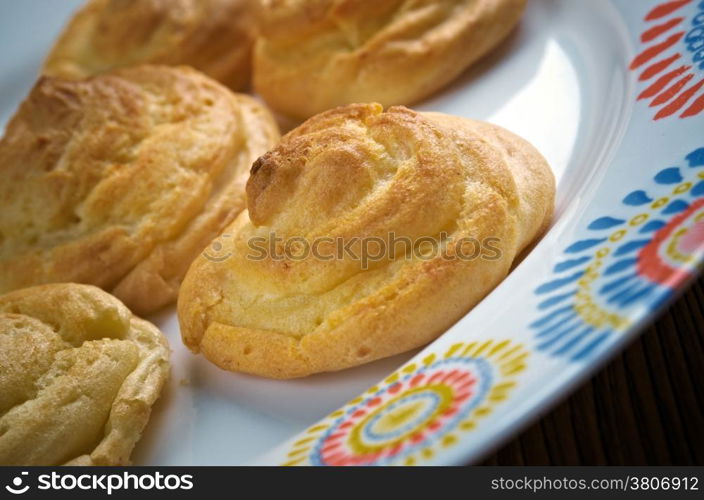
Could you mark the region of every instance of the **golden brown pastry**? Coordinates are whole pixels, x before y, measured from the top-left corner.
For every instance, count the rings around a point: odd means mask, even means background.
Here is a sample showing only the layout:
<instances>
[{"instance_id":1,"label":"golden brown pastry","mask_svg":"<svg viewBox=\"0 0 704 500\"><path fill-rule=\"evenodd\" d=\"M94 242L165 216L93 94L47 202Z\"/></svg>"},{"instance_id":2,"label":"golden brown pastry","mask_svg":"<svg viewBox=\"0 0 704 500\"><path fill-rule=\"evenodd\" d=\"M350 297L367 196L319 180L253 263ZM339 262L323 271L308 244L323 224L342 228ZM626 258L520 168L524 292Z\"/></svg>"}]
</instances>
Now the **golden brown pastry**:
<instances>
[{"instance_id":1,"label":"golden brown pastry","mask_svg":"<svg viewBox=\"0 0 704 500\"><path fill-rule=\"evenodd\" d=\"M527 142L500 127L436 113L418 113L400 106L383 111L379 104L354 104L319 114L285 136L279 146L256 161L247 185L248 207L216 240L217 255L206 252L194 261L183 282L178 301L178 312L184 344L224 369L278 378L298 377L318 372L342 369L412 349L433 340L467 312L506 276L516 256L547 227L553 210L554 178L543 157ZM339 249L350 245L351 254Z\"/></svg>"},{"instance_id":2,"label":"golden brown pastry","mask_svg":"<svg viewBox=\"0 0 704 500\"><path fill-rule=\"evenodd\" d=\"M0 436L0 465L125 465L149 418L151 408L168 377L169 351L166 339L154 325L133 316L128 309L115 298L94 286L73 284L51 284L23 289L0 296Z\"/></svg>"},{"instance_id":3,"label":"golden brown pastry","mask_svg":"<svg viewBox=\"0 0 704 500\"><path fill-rule=\"evenodd\" d=\"M175 300L180 281L193 258L244 208L244 185L252 162L278 141L278 131L269 111L250 97L236 94L203 75L187 67L143 66L107 73L81 82L43 76L10 122L0 144L0 293L32 285L53 282L76 282L93 284L113 293L138 314L145 314Z\"/></svg>"},{"instance_id":4,"label":"golden brown pastry","mask_svg":"<svg viewBox=\"0 0 704 500\"><path fill-rule=\"evenodd\" d=\"M497 45L518 23L526 0L268 0L262 16L261 34L255 45L254 66L254 86L272 108L293 117L304 118L333 107L347 103L377 101L386 106L413 103L433 93L451 81L470 65Z\"/></svg>"},{"instance_id":5,"label":"golden brown pastry","mask_svg":"<svg viewBox=\"0 0 704 500\"><path fill-rule=\"evenodd\" d=\"M192 66L236 90L249 86L251 70L251 50L256 33L258 0L89 0L76 14L66 27L46 60L43 74L68 78L83 78L115 68L144 63Z\"/></svg>"}]
</instances>

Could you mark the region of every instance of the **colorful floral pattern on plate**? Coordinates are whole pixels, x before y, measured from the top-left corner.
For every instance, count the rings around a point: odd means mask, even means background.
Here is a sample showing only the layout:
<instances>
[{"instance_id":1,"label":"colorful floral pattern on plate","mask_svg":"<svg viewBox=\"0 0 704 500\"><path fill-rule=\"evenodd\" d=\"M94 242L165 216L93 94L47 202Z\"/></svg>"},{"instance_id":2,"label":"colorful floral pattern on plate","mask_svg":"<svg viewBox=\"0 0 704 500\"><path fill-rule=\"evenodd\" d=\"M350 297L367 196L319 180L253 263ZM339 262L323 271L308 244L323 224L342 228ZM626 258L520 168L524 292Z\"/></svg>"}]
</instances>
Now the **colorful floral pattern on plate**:
<instances>
[{"instance_id":1,"label":"colorful floral pattern on plate","mask_svg":"<svg viewBox=\"0 0 704 500\"><path fill-rule=\"evenodd\" d=\"M478 420L490 414L494 406L504 401L516 384L515 376L525 368L528 352L520 345L509 342L488 340L483 342L461 343L453 344L441 357L432 354L415 363L408 364L365 393L306 431L303 437L294 443L285 465L413 465L423 460L432 458L438 449L451 446L458 441L458 434L475 429Z\"/></svg>"},{"instance_id":2,"label":"colorful floral pattern on plate","mask_svg":"<svg viewBox=\"0 0 704 500\"><path fill-rule=\"evenodd\" d=\"M555 265L550 279L536 288L535 292L541 299L538 308L541 316L529 326L535 331L536 349L558 356L567 356L574 361L585 361L612 334L629 328L633 324L628 311L635 307L644 307L654 311L684 282L695 275L697 262L701 261L704 248L704 147L691 152L679 165L657 171L648 188L631 191L621 201L621 212L602 216L590 222L586 229L587 237L574 242L564 250L564 258Z\"/></svg>"}]
</instances>

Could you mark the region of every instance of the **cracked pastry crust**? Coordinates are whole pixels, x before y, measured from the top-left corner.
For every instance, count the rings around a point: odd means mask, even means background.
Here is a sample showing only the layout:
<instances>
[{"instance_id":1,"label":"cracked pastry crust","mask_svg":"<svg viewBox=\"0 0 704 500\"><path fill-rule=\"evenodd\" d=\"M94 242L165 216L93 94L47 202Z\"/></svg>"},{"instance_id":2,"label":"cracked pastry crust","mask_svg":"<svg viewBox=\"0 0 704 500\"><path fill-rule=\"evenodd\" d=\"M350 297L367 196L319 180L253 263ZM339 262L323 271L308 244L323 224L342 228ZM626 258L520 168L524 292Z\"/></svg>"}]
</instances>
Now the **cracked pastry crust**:
<instances>
[{"instance_id":1,"label":"cracked pastry crust","mask_svg":"<svg viewBox=\"0 0 704 500\"><path fill-rule=\"evenodd\" d=\"M118 300L96 287L76 284L53 284L22 289L0 296L0 440L0 465L127 465L132 451L148 421L151 409L168 377L169 365L169 348L165 337L154 325L136 317Z\"/></svg>"},{"instance_id":2,"label":"cracked pastry crust","mask_svg":"<svg viewBox=\"0 0 704 500\"><path fill-rule=\"evenodd\" d=\"M249 96L235 94L199 72L186 67L138 66L79 81L42 77L20 107L0 141L0 293L32 285L53 282L78 282L96 285L116 295L134 312L143 316L175 300L180 282L190 262L245 206L245 181L252 162L279 141L278 128L267 109Z\"/></svg>"},{"instance_id":3,"label":"cracked pastry crust","mask_svg":"<svg viewBox=\"0 0 704 500\"><path fill-rule=\"evenodd\" d=\"M192 66L236 90L245 89L249 84L251 69L251 50L256 33L258 0L89 0L73 17L55 44L44 64L43 73L47 75L78 79L116 68L145 63Z\"/></svg>"},{"instance_id":4,"label":"cracked pastry crust","mask_svg":"<svg viewBox=\"0 0 704 500\"><path fill-rule=\"evenodd\" d=\"M411 104L433 93L453 80L470 65L499 44L517 24L524 10L525 0L266 0L262 15L261 31L254 48L254 87L274 110L296 118L306 118L330 108L348 103L378 101L385 106Z\"/></svg>"},{"instance_id":5,"label":"cracked pastry crust","mask_svg":"<svg viewBox=\"0 0 704 500\"><path fill-rule=\"evenodd\" d=\"M194 261L183 282L178 301L178 312L184 344L224 369L278 378L289 378L346 368L412 349L433 340L470 310L506 276L517 255L545 230L552 216L555 186L551 170L540 154L528 142L497 126L437 113L420 113L398 106L384 111L379 104L354 104L319 114L285 136L279 146L255 162L247 187L248 207L216 240L220 258L203 254ZM414 243L428 237L440 242L435 253L408 252L402 247L368 263L336 250L338 242L358 241L350 248L360 257L360 240L378 238L388 243L391 232L397 241L404 237ZM312 249L314 241L320 241L317 258L300 250L263 255L261 249L279 248L294 238L304 238ZM486 251L485 258L470 258L472 241L486 242L501 252Z\"/></svg>"}]
</instances>

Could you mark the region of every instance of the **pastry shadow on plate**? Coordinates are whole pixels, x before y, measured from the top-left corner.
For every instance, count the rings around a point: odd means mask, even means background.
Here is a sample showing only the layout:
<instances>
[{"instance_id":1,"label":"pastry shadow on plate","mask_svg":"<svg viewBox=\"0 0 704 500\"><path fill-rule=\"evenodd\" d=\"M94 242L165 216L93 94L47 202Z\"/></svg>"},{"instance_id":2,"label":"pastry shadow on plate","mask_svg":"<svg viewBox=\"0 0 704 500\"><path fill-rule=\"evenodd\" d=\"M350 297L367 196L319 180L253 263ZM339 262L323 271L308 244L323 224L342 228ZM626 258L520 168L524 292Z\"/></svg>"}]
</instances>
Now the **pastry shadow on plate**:
<instances>
[{"instance_id":1,"label":"pastry shadow on plate","mask_svg":"<svg viewBox=\"0 0 704 500\"><path fill-rule=\"evenodd\" d=\"M411 351L363 365L335 372L322 373L296 379L282 380L271 379L240 373L227 372L215 366L202 356L193 356L189 361L190 383L216 397L225 398L237 404L280 420L308 425L341 406L346 402L382 379L417 353L419 349Z\"/></svg>"}]
</instances>

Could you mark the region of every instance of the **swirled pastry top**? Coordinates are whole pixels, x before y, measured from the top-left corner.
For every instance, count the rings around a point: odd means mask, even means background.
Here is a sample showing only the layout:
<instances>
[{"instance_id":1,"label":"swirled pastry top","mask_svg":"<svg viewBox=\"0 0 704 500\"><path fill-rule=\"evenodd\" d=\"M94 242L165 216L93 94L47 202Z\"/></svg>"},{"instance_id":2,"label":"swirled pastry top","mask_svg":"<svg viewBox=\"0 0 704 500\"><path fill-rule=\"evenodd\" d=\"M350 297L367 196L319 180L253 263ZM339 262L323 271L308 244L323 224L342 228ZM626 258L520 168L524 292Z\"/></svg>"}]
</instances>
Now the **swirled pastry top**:
<instances>
[{"instance_id":1,"label":"swirled pastry top","mask_svg":"<svg viewBox=\"0 0 704 500\"><path fill-rule=\"evenodd\" d=\"M258 0L88 0L68 24L48 56L43 70L44 74L69 78L82 78L115 68L144 63L178 65L182 64L191 66L237 90L245 88L249 84L252 45L256 32Z\"/></svg>"},{"instance_id":2,"label":"swirled pastry top","mask_svg":"<svg viewBox=\"0 0 704 500\"><path fill-rule=\"evenodd\" d=\"M169 349L165 337L155 326L134 316L115 298L93 286L72 284L54 284L28 288L0 296L0 429L0 465L127 465L132 450L149 418L151 408L168 376Z\"/></svg>"},{"instance_id":3,"label":"swirled pastry top","mask_svg":"<svg viewBox=\"0 0 704 500\"><path fill-rule=\"evenodd\" d=\"M506 130L483 123L435 113L418 113L399 106L383 111L379 104L356 104L332 110L315 116L285 136L280 145L255 162L248 185L248 212L243 212L190 268L179 295L178 310L185 345L226 369L284 378L349 367L417 347L435 338L479 301L506 275L516 255L544 230L553 212L554 180L547 163L531 145ZM481 255L473 254L476 243L488 250ZM338 250L347 246L351 253Z\"/></svg>"},{"instance_id":4,"label":"swirled pastry top","mask_svg":"<svg viewBox=\"0 0 704 500\"><path fill-rule=\"evenodd\" d=\"M431 94L451 81L465 69L504 39L520 19L526 0L268 0L262 16L261 34L255 45L254 66L254 86L273 108L297 118L304 118L333 107L347 103L377 101L384 105L411 104Z\"/></svg>"},{"instance_id":5,"label":"swirled pastry top","mask_svg":"<svg viewBox=\"0 0 704 500\"><path fill-rule=\"evenodd\" d=\"M103 74L81 82L43 76L9 123L0 148L0 293L35 284L54 282L79 282L97 285L119 296L134 312L147 313L175 299L182 276L193 258L244 206L244 186L251 163L279 140L276 125L266 109L248 96L232 94L227 88L188 67L142 66Z\"/></svg>"}]
</instances>

